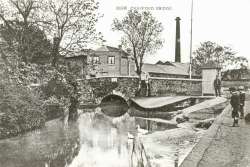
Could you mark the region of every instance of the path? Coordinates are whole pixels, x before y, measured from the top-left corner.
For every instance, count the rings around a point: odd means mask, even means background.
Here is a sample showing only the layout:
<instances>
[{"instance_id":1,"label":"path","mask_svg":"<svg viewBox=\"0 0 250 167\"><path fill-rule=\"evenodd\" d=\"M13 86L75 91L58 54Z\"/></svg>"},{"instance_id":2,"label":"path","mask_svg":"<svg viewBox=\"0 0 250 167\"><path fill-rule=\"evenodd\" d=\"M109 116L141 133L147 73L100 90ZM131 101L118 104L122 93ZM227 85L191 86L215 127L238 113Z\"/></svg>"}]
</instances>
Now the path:
<instances>
[{"instance_id":1,"label":"path","mask_svg":"<svg viewBox=\"0 0 250 167\"><path fill-rule=\"evenodd\" d=\"M250 167L250 123L246 123L244 119L241 119L239 123L240 127L232 127L232 122L230 106L226 111L220 119L220 121L215 122L215 124L209 132L208 130L208 135L200 141L191 153L186 159L180 167ZM245 111L246 113L250 113L250 98L248 97L246 102Z\"/></svg>"}]
</instances>

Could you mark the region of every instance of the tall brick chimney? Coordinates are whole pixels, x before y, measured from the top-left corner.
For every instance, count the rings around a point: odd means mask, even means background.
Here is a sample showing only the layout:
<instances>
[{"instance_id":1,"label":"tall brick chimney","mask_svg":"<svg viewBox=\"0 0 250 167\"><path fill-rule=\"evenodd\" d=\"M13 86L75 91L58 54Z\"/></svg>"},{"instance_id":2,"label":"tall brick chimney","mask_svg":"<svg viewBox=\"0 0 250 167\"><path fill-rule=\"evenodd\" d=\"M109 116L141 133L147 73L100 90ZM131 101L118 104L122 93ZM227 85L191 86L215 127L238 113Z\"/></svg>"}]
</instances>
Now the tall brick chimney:
<instances>
[{"instance_id":1,"label":"tall brick chimney","mask_svg":"<svg viewBox=\"0 0 250 167\"><path fill-rule=\"evenodd\" d=\"M180 19L181 21L180 17L176 17L176 34L175 49L175 62L181 62L181 55L180 40Z\"/></svg>"}]
</instances>

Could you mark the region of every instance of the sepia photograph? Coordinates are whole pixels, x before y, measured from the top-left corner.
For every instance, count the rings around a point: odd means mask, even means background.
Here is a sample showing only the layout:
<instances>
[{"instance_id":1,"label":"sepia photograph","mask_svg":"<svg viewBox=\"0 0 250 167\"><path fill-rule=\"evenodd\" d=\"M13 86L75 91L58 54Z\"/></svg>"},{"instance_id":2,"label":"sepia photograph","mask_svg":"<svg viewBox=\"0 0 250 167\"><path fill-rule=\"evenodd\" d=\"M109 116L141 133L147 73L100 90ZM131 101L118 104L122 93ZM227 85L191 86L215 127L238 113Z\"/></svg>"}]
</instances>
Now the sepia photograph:
<instances>
[{"instance_id":1,"label":"sepia photograph","mask_svg":"<svg viewBox=\"0 0 250 167\"><path fill-rule=\"evenodd\" d=\"M0 0L0 167L250 167L250 48L249 44L250 32L250 0L101 0Z\"/></svg>"}]
</instances>

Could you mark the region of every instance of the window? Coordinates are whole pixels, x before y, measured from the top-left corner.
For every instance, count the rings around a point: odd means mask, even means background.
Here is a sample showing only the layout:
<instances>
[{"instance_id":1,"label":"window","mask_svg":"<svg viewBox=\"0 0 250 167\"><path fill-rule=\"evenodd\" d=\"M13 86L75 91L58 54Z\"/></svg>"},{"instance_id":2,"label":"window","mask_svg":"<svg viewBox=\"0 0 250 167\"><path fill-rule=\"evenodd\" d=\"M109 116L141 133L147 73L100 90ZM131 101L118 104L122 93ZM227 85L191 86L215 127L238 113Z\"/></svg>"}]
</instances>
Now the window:
<instances>
[{"instance_id":1,"label":"window","mask_svg":"<svg viewBox=\"0 0 250 167\"><path fill-rule=\"evenodd\" d=\"M115 64L115 57L113 56L109 56L108 59L108 64Z\"/></svg>"},{"instance_id":2,"label":"window","mask_svg":"<svg viewBox=\"0 0 250 167\"><path fill-rule=\"evenodd\" d=\"M92 60L93 62L93 64L97 64L101 61L100 60L99 56L94 56Z\"/></svg>"}]
</instances>

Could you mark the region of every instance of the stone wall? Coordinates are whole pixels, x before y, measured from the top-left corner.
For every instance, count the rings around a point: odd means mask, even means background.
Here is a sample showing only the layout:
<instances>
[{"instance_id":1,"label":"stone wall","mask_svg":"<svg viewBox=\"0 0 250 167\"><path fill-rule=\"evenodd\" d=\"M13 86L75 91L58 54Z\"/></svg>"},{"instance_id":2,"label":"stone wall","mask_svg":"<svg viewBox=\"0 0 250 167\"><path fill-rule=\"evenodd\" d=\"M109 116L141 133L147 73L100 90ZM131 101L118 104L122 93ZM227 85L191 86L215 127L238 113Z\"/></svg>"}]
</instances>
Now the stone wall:
<instances>
[{"instance_id":1,"label":"stone wall","mask_svg":"<svg viewBox=\"0 0 250 167\"><path fill-rule=\"evenodd\" d=\"M100 78L95 78L79 80L79 84L81 89L81 102L88 103L99 103L102 98L107 95L116 92L125 98L126 100L131 97L135 97L137 91L139 79L136 77L98 77ZM196 79L188 80L190 79L170 78L149 78L150 88L150 96L161 96L182 95L201 95L201 80Z\"/></svg>"},{"instance_id":2,"label":"stone wall","mask_svg":"<svg viewBox=\"0 0 250 167\"><path fill-rule=\"evenodd\" d=\"M201 80L197 79L189 79L171 78L150 78L150 88L151 96L155 96L174 95L202 95L202 84Z\"/></svg>"},{"instance_id":3,"label":"stone wall","mask_svg":"<svg viewBox=\"0 0 250 167\"><path fill-rule=\"evenodd\" d=\"M138 87L138 81L139 81L137 77L101 77L97 78L93 78L91 79L79 80L79 82L80 86L82 95L81 100L89 103L93 102L94 103L99 103L101 99L105 96L114 92L116 92L127 99L130 97L135 97L136 92Z\"/></svg>"}]
</instances>

